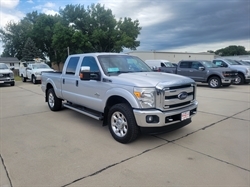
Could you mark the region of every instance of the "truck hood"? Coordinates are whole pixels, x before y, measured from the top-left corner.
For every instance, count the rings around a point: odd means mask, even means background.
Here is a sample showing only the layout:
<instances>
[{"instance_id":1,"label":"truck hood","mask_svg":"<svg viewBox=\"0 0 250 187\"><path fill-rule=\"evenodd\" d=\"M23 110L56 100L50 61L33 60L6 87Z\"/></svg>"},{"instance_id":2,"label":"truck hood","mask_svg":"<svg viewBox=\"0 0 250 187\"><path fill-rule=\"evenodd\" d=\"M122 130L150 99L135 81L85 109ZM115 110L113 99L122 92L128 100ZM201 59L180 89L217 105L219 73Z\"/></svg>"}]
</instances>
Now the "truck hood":
<instances>
[{"instance_id":1,"label":"truck hood","mask_svg":"<svg viewBox=\"0 0 250 187\"><path fill-rule=\"evenodd\" d=\"M249 70L249 66L243 65L232 65L229 67L239 69L244 69L248 68Z\"/></svg>"},{"instance_id":2,"label":"truck hood","mask_svg":"<svg viewBox=\"0 0 250 187\"><path fill-rule=\"evenodd\" d=\"M114 84L140 87L156 87L159 89L163 89L161 88L168 87L179 86L185 84L191 84L196 82L190 78L174 74L165 73L159 72L139 72L137 73L123 73L117 76L114 76L110 77L110 78Z\"/></svg>"},{"instance_id":3,"label":"truck hood","mask_svg":"<svg viewBox=\"0 0 250 187\"><path fill-rule=\"evenodd\" d=\"M206 68L210 71L217 71L222 72L231 71L235 71L237 70L232 67L218 67L216 68Z\"/></svg>"},{"instance_id":4,"label":"truck hood","mask_svg":"<svg viewBox=\"0 0 250 187\"><path fill-rule=\"evenodd\" d=\"M8 69L0 69L0 73L12 73L12 71Z\"/></svg>"},{"instance_id":5,"label":"truck hood","mask_svg":"<svg viewBox=\"0 0 250 187\"><path fill-rule=\"evenodd\" d=\"M53 72L55 70L51 69L46 68L42 69L36 69L33 71L38 72L47 72L45 71L49 72Z\"/></svg>"}]
</instances>

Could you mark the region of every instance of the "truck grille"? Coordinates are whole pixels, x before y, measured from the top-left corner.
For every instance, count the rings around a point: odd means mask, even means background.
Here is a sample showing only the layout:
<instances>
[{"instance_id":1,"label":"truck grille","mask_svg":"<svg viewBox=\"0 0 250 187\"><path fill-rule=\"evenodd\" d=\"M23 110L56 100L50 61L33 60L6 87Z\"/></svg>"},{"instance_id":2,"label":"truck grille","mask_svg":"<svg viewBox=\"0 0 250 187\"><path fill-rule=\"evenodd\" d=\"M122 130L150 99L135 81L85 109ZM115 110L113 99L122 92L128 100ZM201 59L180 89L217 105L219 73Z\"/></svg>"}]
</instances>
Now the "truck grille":
<instances>
[{"instance_id":1,"label":"truck grille","mask_svg":"<svg viewBox=\"0 0 250 187\"><path fill-rule=\"evenodd\" d=\"M238 72L236 71L229 71L225 72L225 76L224 74L225 77L236 78L238 74Z\"/></svg>"},{"instance_id":2,"label":"truck grille","mask_svg":"<svg viewBox=\"0 0 250 187\"><path fill-rule=\"evenodd\" d=\"M0 73L0 78L10 77L10 73Z\"/></svg>"},{"instance_id":3,"label":"truck grille","mask_svg":"<svg viewBox=\"0 0 250 187\"><path fill-rule=\"evenodd\" d=\"M196 87L194 84L191 84L187 85L180 86L174 87L172 87L165 89L164 96L163 109L165 110L176 109L187 106L191 104L192 104L195 99L195 93Z\"/></svg>"}]
</instances>

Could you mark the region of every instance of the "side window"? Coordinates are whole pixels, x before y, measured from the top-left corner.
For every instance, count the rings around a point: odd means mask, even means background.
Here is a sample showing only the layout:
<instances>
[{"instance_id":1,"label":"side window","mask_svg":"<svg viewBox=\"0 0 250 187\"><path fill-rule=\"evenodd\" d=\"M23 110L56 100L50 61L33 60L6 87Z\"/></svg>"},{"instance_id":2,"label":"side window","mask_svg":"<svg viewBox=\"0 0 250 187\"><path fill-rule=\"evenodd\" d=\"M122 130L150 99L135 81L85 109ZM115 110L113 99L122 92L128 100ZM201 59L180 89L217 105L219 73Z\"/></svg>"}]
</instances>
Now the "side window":
<instances>
[{"instance_id":1,"label":"side window","mask_svg":"<svg viewBox=\"0 0 250 187\"><path fill-rule=\"evenodd\" d=\"M228 67L226 63L220 60L214 60L213 62L216 66L223 67Z\"/></svg>"},{"instance_id":2,"label":"side window","mask_svg":"<svg viewBox=\"0 0 250 187\"><path fill-rule=\"evenodd\" d=\"M68 63L66 70L66 74L75 75L75 73L79 59L79 57L71 57Z\"/></svg>"},{"instance_id":3,"label":"side window","mask_svg":"<svg viewBox=\"0 0 250 187\"><path fill-rule=\"evenodd\" d=\"M186 61L182 61L180 64L180 68L191 68L191 62Z\"/></svg>"},{"instance_id":4,"label":"side window","mask_svg":"<svg viewBox=\"0 0 250 187\"><path fill-rule=\"evenodd\" d=\"M94 57L86 56L88 57L84 57L82 62L81 66L89 66L90 67L90 71L93 72L99 72L99 68L96 61Z\"/></svg>"},{"instance_id":5,"label":"side window","mask_svg":"<svg viewBox=\"0 0 250 187\"><path fill-rule=\"evenodd\" d=\"M203 67L203 65L199 62L192 62L192 64L191 68L193 69L197 69L198 71L199 67Z\"/></svg>"}]
</instances>

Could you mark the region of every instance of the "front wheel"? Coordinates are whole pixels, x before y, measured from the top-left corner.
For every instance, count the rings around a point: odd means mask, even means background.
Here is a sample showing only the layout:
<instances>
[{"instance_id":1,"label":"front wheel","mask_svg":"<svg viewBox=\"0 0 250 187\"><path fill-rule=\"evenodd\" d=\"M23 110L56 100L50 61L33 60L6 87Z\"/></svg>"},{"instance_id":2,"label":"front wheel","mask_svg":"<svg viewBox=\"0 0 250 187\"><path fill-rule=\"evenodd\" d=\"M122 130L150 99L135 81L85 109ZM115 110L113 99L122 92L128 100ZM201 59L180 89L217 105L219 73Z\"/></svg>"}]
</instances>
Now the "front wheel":
<instances>
[{"instance_id":1,"label":"front wheel","mask_svg":"<svg viewBox=\"0 0 250 187\"><path fill-rule=\"evenodd\" d=\"M239 85L243 84L245 80L244 79L243 75L239 74L238 74L234 82L235 85Z\"/></svg>"},{"instance_id":2,"label":"front wheel","mask_svg":"<svg viewBox=\"0 0 250 187\"><path fill-rule=\"evenodd\" d=\"M62 100L60 99L56 96L53 88L50 88L47 92L48 105L51 110L54 111L59 111L61 108L62 104Z\"/></svg>"},{"instance_id":3,"label":"front wheel","mask_svg":"<svg viewBox=\"0 0 250 187\"><path fill-rule=\"evenodd\" d=\"M22 82L26 82L26 76L25 78L22 74Z\"/></svg>"},{"instance_id":4,"label":"front wheel","mask_svg":"<svg viewBox=\"0 0 250 187\"><path fill-rule=\"evenodd\" d=\"M37 83L36 77L33 75L32 76L32 83L35 84Z\"/></svg>"},{"instance_id":5,"label":"front wheel","mask_svg":"<svg viewBox=\"0 0 250 187\"><path fill-rule=\"evenodd\" d=\"M215 77L211 77L208 82L209 86L212 88L217 88L221 87L221 81L219 77L213 76Z\"/></svg>"},{"instance_id":6,"label":"front wheel","mask_svg":"<svg viewBox=\"0 0 250 187\"><path fill-rule=\"evenodd\" d=\"M129 105L124 103L120 103L115 105L110 108L108 115L108 124L110 132L114 139L119 142L125 144L131 142L137 138L139 134L139 128L136 123L136 122L132 109Z\"/></svg>"}]
</instances>

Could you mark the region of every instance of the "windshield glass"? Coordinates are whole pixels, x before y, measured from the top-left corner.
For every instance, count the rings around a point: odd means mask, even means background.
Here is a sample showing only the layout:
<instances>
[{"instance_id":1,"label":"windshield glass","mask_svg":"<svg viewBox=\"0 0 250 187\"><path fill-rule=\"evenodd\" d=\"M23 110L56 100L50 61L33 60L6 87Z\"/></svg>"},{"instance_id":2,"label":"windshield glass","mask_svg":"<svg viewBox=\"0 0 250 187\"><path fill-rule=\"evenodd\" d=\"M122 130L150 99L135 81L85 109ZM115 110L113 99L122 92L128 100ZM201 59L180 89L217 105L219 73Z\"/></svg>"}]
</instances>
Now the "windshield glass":
<instances>
[{"instance_id":1,"label":"windshield glass","mask_svg":"<svg viewBox=\"0 0 250 187\"><path fill-rule=\"evenodd\" d=\"M241 61L240 60L241 64L245 65L250 66L250 62L245 61Z\"/></svg>"},{"instance_id":2,"label":"windshield glass","mask_svg":"<svg viewBox=\"0 0 250 187\"><path fill-rule=\"evenodd\" d=\"M46 64L34 64L32 65L33 69L50 69L50 67Z\"/></svg>"},{"instance_id":3,"label":"windshield glass","mask_svg":"<svg viewBox=\"0 0 250 187\"><path fill-rule=\"evenodd\" d=\"M234 60L228 59L225 60L231 65L242 65L240 63Z\"/></svg>"},{"instance_id":4,"label":"windshield glass","mask_svg":"<svg viewBox=\"0 0 250 187\"><path fill-rule=\"evenodd\" d=\"M0 64L0 69L9 69L7 65L3 63Z\"/></svg>"},{"instance_id":5,"label":"windshield glass","mask_svg":"<svg viewBox=\"0 0 250 187\"><path fill-rule=\"evenodd\" d=\"M176 67L170 62L166 62L164 63L166 67Z\"/></svg>"},{"instance_id":6,"label":"windshield glass","mask_svg":"<svg viewBox=\"0 0 250 187\"><path fill-rule=\"evenodd\" d=\"M137 57L133 56L123 55L102 55L98 56L98 59L102 68L106 75L121 73L141 72L150 72L152 71L150 67L147 64Z\"/></svg>"},{"instance_id":7,"label":"windshield glass","mask_svg":"<svg viewBox=\"0 0 250 187\"><path fill-rule=\"evenodd\" d=\"M217 68L219 67L210 61L202 61L202 63L205 67L210 68Z\"/></svg>"}]
</instances>

